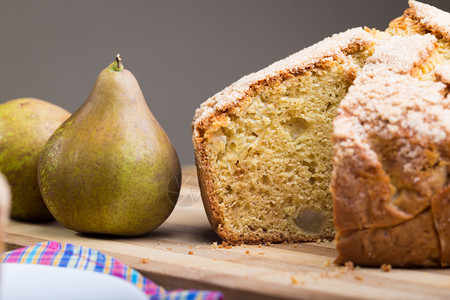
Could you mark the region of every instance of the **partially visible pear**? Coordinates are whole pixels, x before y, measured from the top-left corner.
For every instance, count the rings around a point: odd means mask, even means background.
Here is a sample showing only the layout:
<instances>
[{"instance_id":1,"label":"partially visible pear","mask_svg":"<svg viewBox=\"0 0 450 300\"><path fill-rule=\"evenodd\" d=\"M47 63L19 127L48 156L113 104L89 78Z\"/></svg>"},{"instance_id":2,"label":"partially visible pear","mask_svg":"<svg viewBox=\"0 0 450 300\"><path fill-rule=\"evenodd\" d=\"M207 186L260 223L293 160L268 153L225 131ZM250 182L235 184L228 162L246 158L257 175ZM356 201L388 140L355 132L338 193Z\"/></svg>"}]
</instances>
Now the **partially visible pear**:
<instances>
[{"instance_id":1,"label":"partially visible pear","mask_svg":"<svg viewBox=\"0 0 450 300\"><path fill-rule=\"evenodd\" d=\"M50 136L71 114L60 107L44 101L32 98L20 98L0 104L0 170L7 178L11 186L13 196L11 210L11 217L17 219L29 221L44 221L53 219L43 201L39 189L37 175L39 158L46 142Z\"/></svg>"},{"instance_id":2,"label":"partially visible pear","mask_svg":"<svg viewBox=\"0 0 450 300\"><path fill-rule=\"evenodd\" d=\"M119 54L114 62L101 72L89 96L82 106L65 122L56 130L49 140L42 154L39 167L39 184L45 203L57 221L67 228L84 233L95 233L128 236L134 236L148 233L163 223L173 210L179 194L181 178L181 169L177 154L168 137L151 112L147 105L138 83L132 73L124 69Z\"/></svg>"}]
</instances>

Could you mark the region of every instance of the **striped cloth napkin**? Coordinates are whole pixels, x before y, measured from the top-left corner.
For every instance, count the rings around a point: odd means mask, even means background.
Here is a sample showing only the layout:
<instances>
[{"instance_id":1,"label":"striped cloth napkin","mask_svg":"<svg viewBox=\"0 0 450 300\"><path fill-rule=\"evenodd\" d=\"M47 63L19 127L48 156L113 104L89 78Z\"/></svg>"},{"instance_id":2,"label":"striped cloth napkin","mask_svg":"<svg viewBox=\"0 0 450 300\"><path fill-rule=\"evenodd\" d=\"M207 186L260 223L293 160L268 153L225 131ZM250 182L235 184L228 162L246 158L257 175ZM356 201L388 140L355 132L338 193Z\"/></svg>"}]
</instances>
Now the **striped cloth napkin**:
<instances>
[{"instance_id":1,"label":"striped cloth napkin","mask_svg":"<svg viewBox=\"0 0 450 300\"><path fill-rule=\"evenodd\" d=\"M93 249L81 246L77 246L70 244L64 244L53 241L43 243L39 243L33 246L18 249L8 252L2 254L1 259L2 263L12 263L35 264L46 265L98 272L118 277L128 281L135 285L147 294L151 300L175 299L184 300L216 300L223 299L222 293L215 291L208 291L186 290L167 291L162 288L143 276L135 270L127 266L118 260Z\"/></svg>"}]
</instances>

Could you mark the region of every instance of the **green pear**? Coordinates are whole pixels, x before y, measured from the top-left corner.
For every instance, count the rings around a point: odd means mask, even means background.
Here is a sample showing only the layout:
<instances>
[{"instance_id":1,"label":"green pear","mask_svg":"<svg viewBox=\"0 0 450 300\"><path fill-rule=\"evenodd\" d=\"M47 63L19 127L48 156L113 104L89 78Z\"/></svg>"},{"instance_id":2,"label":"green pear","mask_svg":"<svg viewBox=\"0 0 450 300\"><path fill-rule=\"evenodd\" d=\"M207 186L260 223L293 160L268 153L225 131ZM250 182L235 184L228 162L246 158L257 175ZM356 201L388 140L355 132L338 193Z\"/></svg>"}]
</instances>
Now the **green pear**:
<instances>
[{"instance_id":1,"label":"green pear","mask_svg":"<svg viewBox=\"0 0 450 300\"><path fill-rule=\"evenodd\" d=\"M40 159L39 172L39 182L44 201L55 219L67 228L84 233L95 233L125 236L133 236L145 234L156 228L166 220L174 208L179 194L181 179L181 169L177 154L168 137L149 109L137 81L130 71L124 69L119 54L115 61L100 73L90 94L82 106L65 122L56 130L47 143Z\"/></svg>"},{"instance_id":2,"label":"green pear","mask_svg":"<svg viewBox=\"0 0 450 300\"><path fill-rule=\"evenodd\" d=\"M44 101L32 98L20 98L0 104L0 170L7 178L11 186L12 192L11 218L29 221L44 221L53 219L42 199L39 189L37 174L39 158L47 140L50 136L71 114L60 107Z\"/></svg>"}]
</instances>

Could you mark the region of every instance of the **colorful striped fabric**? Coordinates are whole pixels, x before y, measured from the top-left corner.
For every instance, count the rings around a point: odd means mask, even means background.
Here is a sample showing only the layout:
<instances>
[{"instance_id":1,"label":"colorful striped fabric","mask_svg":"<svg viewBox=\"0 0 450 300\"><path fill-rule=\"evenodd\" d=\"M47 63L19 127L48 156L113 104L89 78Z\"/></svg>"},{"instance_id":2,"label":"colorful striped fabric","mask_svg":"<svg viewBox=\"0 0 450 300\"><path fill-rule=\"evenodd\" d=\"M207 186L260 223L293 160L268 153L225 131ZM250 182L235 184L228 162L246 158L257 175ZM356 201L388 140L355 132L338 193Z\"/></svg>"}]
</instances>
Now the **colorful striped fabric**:
<instances>
[{"instance_id":1,"label":"colorful striped fabric","mask_svg":"<svg viewBox=\"0 0 450 300\"><path fill-rule=\"evenodd\" d=\"M88 270L112 275L126 280L132 283L145 292L151 300L175 299L180 300L214 300L223 299L223 295L219 292L213 291L179 290L170 292L165 290L140 274L139 272L125 265L118 260L93 249L84 247L50 241L45 243L40 243L33 246L18 249L2 254L2 263L13 263L36 264L64 267L73 269Z\"/></svg>"}]
</instances>

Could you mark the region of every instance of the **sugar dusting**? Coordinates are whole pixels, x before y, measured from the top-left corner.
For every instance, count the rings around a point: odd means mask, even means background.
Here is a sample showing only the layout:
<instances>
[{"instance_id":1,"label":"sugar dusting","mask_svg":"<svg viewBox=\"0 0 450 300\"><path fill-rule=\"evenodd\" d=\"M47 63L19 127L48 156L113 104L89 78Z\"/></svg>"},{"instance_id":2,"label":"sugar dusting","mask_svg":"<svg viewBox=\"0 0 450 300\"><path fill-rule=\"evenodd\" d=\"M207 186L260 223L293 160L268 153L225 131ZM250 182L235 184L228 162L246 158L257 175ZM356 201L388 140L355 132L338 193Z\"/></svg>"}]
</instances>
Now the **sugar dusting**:
<instances>
[{"instance_id":1,"label":"sugar dusting","mask_svg":"<svg viewBox=\"0 0 450 300\"><path fill-rule=\"evenodd\" d=\"M386 140L390 140L394 138L407 138L416 137L425 141L431 139L435 142L440 142L450 137L450 107L445 99L447 86L443 82L435 81L422 81L412 76L414 68L423 63L433 52L436 46L435 36L429 35L396 36L385 39L382 46L376 48L374 55L368 59L365 66L341 104L340 115L351 116L352 121L345 121L340 118L335 122L336 134L345 134L355 129L355 121L361 125L357 127L368 135L377 135ZM439 78L447 78L449 69L441 69L442 74Z\"/></svg>"},{"instance_id":2,"label":"sugar dusting","mask_svg":"<svg viewBox=\"0 0 450 300\"><path fill-rule=\"evenodd\" d=\"M277 80L286 76L293 74L297 74L320 63L340 58L344 59L348 51L356 49L361 50L365 49L374 43L372 35L361 28L353 28L342 33L336 34L317 43L282 60L276 62L266 68L254 73L248 75L242 78L204 102L196 112L194 119L194 135L198 134L197 129L202 121L229 107L234 106L249 94L255 86Z\"/></svg>"},{"instance_id":3,"label":"sugar dusting","mask_svg":"<svg viewBox=\"0 0 450 300\"><path fill-rule=\"evenodd\" d=\"M442 35L443 39L450 41L450 18L448 13L434 7L430 5L411 0L409 2L410 10L414 17L416 17L422 25L432 32L436 34Z\"/></svg>"}]
</instances>

